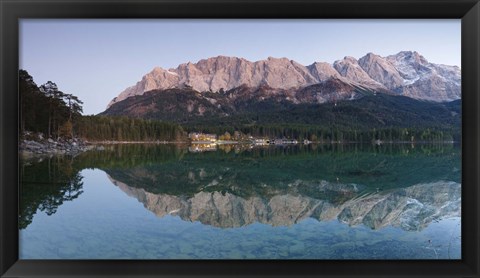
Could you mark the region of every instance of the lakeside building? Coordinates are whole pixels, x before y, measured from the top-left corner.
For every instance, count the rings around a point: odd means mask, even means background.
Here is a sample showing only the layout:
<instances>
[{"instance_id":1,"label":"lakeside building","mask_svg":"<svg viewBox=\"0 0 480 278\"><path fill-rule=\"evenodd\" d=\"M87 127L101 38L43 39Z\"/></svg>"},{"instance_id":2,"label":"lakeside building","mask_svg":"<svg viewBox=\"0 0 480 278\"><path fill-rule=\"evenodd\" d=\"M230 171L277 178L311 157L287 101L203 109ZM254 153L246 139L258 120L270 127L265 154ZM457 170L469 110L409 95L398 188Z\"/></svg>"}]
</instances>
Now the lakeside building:
<instances>
[{"instance_id":1,"label":"lakeside building","mask_svg":"<svg viewBox=\"0 0 480 278\"><path fill-rule=\"evenodd\" d=\"M204 142L207 141L212 142L216 142L217 140L217 135L215 134L209 134L196 132L192 132L188 134L188 138L192 140L193 141L200 141Z\"/></svg>"}]
</instances>

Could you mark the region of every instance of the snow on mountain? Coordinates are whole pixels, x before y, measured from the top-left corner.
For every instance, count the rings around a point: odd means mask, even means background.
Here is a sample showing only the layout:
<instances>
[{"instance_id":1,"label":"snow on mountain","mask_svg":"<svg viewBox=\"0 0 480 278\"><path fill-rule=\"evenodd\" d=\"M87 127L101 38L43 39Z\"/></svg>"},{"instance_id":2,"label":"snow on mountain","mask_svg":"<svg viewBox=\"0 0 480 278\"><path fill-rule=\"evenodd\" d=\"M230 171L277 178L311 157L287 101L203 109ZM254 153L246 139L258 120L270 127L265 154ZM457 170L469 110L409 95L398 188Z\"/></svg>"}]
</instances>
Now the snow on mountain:
<instances>
[{"instance_id":1,"label":"snow on mountain","mask_svg":"<svg viewBox=\"0 0 480 278\"><path fill-rule=\"evenodd\" d=\"M219 56L201 60L196 63L189 62L180 65L176 68L167 70L157 67L147 74L136 84L127 88L109 103L108 107L115 103L135 95L142 95L146 91L189 87L200 92L208 91L213 92L226 91L242 86L253 88L266 87L274 89L293 90L299 90L308 86L321 83L332 78L339 79L348 84L360 86L377 91L397 94L419 99L439 102L455 100L461 98L461 69L455 66L440 65L431 63L415 51L403 51L393 55L382 57L373 53L369 53L358 60L348 56L341 60L336 61L333 65L323 62L316 62L307 66L302 65L295 61L284 58L276 58L270 57L265 60L252 62L242 58L234 57Z\"/></svg>"}]
</instances>

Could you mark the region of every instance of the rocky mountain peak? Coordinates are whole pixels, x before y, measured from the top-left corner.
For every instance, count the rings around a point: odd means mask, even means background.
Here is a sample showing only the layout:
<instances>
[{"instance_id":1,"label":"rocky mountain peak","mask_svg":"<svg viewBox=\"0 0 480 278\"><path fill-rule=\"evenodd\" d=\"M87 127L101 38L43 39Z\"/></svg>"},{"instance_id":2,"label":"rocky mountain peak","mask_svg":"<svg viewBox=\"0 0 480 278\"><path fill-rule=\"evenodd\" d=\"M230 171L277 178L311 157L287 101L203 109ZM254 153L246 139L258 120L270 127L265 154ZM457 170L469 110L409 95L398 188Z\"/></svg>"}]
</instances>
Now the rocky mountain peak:
<instances>
[{"instance_id":1,"label":"rocky mountain peak","mask_svg":"<svg viewBox=\"0 0 480 278\"><path fill-rule=\"evenodd\" d=\"M391 55L386 57L386 58L391 64L395 66L402 76L409 84L408 80L412 80L421 77L419 76L431 72L431 67L429 67L430 63L422 56L416 52L408 51L402 51L395 55Z\"/></svg>"},{"instance_id":2,"label":"rocky mountain peak","mask_svg":"<svg viewBox=\"0 0 480 278\"><path fill-rule=\"evenodd\" d=\"M395 56L397 60L403 60L410 63L414 63L426 65L428 62L424 57L417 52L415 51L402 51L394 55L391 56Z\"/></svg>"},{"instance_id":3,"label":"rocky mountain peak","mask_svg":"<svg viewBox=\"0 0 480 278\"><path fill-rule=\"evenodd\" d=\"M324 62L316 62L309 66L308 67L308 68L314 78L321 82L329 79L335 77L333 78L338 78L341 76L340 75L334 68L331 64Z\"/></svg>"},{"instance_id":4,"label":"rocky mountain peak","mask_svg":"<svg viewBox=\"0 0 480 278\"><path fill-rule=\"evenodd\" d=\"M359 59L358 63L361 68L374 80L382 84L389 89L394 89L403 85L404 81L402 77L393 64L386 59L378 55L371 53L369 53L363 57Z\"/></svg>"},{"instance_id":5,"label":"rocky mountain peak","mask_svg":"<svg viewBox=\"0 0 480 278\"><path fill-rule=\"evenodd\" d=\"M387 56L386 60L392 64L400 74L403 79L403 86L395 89L397 93L414 98L432 101L451 101L461 98L461 70L456 66L450 66L431 63L424 57L415 51L402 51L394 55Z\"/></svg>"},{"instance_id":6,"label":"rocky mountain peak","mask_svg":"<svg viewBox=\"0 0 480 278\"><path fill-rule=\"evenodd\" d=\"M364 71L355 58L349 56L345 56L343 60L339 60L335 61L333 66L341 76L358 83L378 88L384 88L384 86L373 79L369 76L367 72Z\"/></svg>"},{"instance_id":7,"label":"rocky mountain peak","mask_svg":"<svg viewBox=\"0 0 480 278\"><path fill-rule=\"evenodd\" d=\"M320 83L332 78L342 78L344 82L363 86L376 91L390 92L414 98L435 101L448 101L459 99L461 94L460 83L460 69L455 66L438 65L429 62L416 51L402 51L396 54L384 57L370 52L358 59L348 56L331 64L323 62L315 62L309 66L305 66L295 61L284 57L280 58L270 57L264 60L252 62L242 58L221 55L201 60L196 63L189 62L180 65L176 68L166 70L160 67L156 67L133 86L127 88L111 101L108 107L131 96L140 95L148 91L190 87L199 92L213 92L226 91L242 86L255 89L262 85L267 85L273 89L288 90L299 90L308 86Z\"/></svg>"},{"instance_id":8,"label":"rocky mountain peak","mask_svg":"<svg viewBox=\"0 0 480 278\"><path fill-rule=\"evenodd\" d=\"M351 56L345 56L343 59L343 60L348 62L350 63L357 64L358 62L359 61L355 58Z\"/></svg>"},{"instance_id":9,"label":"rocky mountain peak","mask_svg":"<svg viewBox=\"0 0 480 278\"><path fill-rule=\"evenodd\" d=\"M291 61L285 57L278 58L270 56L267 58L267 61L287 61L285 62Z\"/></svg>"}]
</instances>

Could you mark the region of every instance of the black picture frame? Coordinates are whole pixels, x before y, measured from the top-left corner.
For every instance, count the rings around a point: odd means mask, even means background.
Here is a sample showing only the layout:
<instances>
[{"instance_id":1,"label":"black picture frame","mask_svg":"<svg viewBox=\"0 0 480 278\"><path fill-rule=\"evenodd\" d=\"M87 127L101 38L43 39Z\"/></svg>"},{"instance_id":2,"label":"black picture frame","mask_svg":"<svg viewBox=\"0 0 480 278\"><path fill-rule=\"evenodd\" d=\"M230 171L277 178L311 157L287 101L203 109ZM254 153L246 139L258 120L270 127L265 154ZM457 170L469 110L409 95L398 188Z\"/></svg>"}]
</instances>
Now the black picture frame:
<instances>
[{"instance_id":1,"label":"black picture frame","mask_svg":"<svg viewBox=\"0 0 480 278\"><path fill-rule=\"evenodd\" d=\"M315 0L311 1L277 0L242 1L228 0L145 0L141 1L129 0L0 0L1 37L0 68L0 215L0 277L172 277L221 276L244 277L278 277L282 276L301 277L480 277L479 253L480 247L479 234L480 128L480 54L480 3L476 0ZM85 260L18 260L18 253L18 54L19 36L18 23L20 18L246 18L424 18L428 19L451 18L462 19L462 125L462 259L455 261L428 260L384 261L335 261L295 260L288 261L260 260L169 260L165 261Z\"/></svg>"}]
</instances>

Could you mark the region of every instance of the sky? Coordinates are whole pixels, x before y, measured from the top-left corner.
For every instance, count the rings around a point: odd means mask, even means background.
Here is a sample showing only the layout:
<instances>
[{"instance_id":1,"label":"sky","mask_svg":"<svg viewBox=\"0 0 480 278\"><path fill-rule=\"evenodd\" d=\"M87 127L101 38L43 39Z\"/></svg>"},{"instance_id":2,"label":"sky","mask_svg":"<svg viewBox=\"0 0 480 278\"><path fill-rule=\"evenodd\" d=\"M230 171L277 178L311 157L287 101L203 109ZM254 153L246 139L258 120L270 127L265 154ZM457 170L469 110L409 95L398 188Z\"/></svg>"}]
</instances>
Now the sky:
<instances>
[{"instance_id":1,"label":"sky","mask_svg":"<svg viewBox=\"0 0 480 278\"><path fill-rule=\"evenodd\" d=\"M83 109L84 115L97 114L104 111L108 103L126 88L135 84L156 66L168 69L177 67L180 63L196 62L202 59L221 55L241 57L251 61L263 60L269 57L285 57L305 65L315 62L333 62L347 56L359 58L370 52L383 56L387 56L406 50L417 51L432 63L461 66L461 23L460 19L422 20L381 20L377 19L351 20L315 19L303 20L224 20L161 19L151 20L125 19L120 20L106 19L20 19L19 67L28 71L38 86L52 80L61 91L78 96L84 102Z\"/></svg>"}]
</instances>

